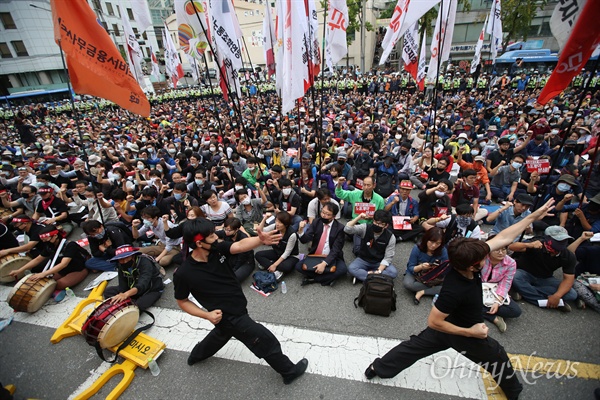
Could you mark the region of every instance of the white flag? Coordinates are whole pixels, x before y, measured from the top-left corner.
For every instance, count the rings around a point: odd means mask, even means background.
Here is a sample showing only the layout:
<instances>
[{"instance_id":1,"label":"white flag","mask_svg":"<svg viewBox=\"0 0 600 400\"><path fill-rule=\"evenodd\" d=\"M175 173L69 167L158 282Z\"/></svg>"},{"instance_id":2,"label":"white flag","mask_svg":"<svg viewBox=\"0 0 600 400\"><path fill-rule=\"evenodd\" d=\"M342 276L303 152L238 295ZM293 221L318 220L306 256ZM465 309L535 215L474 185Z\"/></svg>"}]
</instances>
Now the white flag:
<instances>
[{"instance_id":1,"label":"white flag","mask_svg":"<svg viewBox=\"0 0 600 400\"><path fill-rule=\"evenodd\" d=\"M481 52L483 45L485 33L486 28L488 20L487 16L483 26L477 43L475 47L475 52L473 60L471 64L470 71L472 75L476 70L481 60Z\"/></svg>"},{"instance_id":2,"label":"white flag","mask_svg":"<svg viewBox=\"0 0 600 400\"><path fill-rule=\"evenodd\" d=\"M418 61L417 55L418 51L418 25L416 22L412 27L408 29L404 35L404 41L403 46L402 57L404 64L404 69L411 74L411 76L416 80L417 79Z\"/></svg>"},{"instance_id":3,"label":"white flag","mask_svg":"<svg viewBox=\"0 0 600 400\"><path fill-rule=\"evenodd\" d=\"M346 32L348 25L348 10L346 0L330 0L327 18L326 35L325 58L326 63L330 71L333 71L334 65L340 61L347 53L347 45Z\"/></svg>"},{"instance_id":4,"label":"white flag","mask_svg":"<svg viewBox=\"0 0 600 400\"><path fill-rule=\"evenodd\" d=\"M125 13L122 13L122 20L123 28L126 40L127 50L126 52L130 69L142 89L145 89L144 75L143 75L141 63L142 63L143 55L136 37Z\"/></svg>"},{"instance_id":5,"label":"white flag","mask_svg":"<svg viewBox=\"0 0 600 400\"><path fill-rule=\"evenodd\" d=\"M204 3L196 2L191 2L187 0L175 0L174 7L177 23L179 43L181 50L199 60L201 60L209 46L207 37L203 31L209 32L209 26Z\"/></svg>"},{"instance_id":6,"label":"white flag","mask_svg":"<svg viewBox=\"0 0 600 400\"><path fill-rule=\"evenodd\" d=\"M154 49L150 45L151 54L152 74L156 79L157 82L160 82L161 75L160 72L159 64L154 52Z\"/></svg>"},{"instance_id":7,"label":"white flag","mask_svg":"<svg viewBox=\"0 0 600 400\"><path fill-rule=\"evenodd\" d=\"M437 18L435 29L431 44L431 57L427 75L428 78L432 80L436 77L438 70L438 64L448 60L451 46L457 7L457 0L450 0L450 4L442 3L442 6Z\"/></svg>"},{"instance_id":8,"label":"white flag","mask_svg":"<svg viewBox=\"0 0 600 400\"><path fill-rule=\"evenodd\" d=\"M417 78L417 82L421 90L423 90L426 76L426 69L427 65L426 58L426 31L424 31L423 36L420 54L418 68Z\"/></svg>"},{"instance_id":9,"label":"white flag","mask_svg":"<svg viewBox=\"0 0 600 400\"><path fill-rule=\"evenodd\" d=\"M178 56L177 51L168 30L166 24L162 33L163 37L165 64L167 74L171 79L173 87L175 88L179 79L183 78L184 74L182 66Z\"/></svg>"},{"instance_id":10,"label":"white flag","mask_svg":"<svg viewBox=\"0 0 600 400\"><path fill-rule=\"evenodd\" d=\"M501 43L503 34L502 33L501 8L500 0L494 0L491 10L490 9L489 21L486 32L491 35L491 55L492 61L495 61L497 54L497 48Z\"/></svg>"},{"instance_id":11,"label":"white flag","mask_svg":"<svg viewBox=\"0 0 600 400\"><path fill-rule=\"evenodd\" d=\"M412 0L408 7L408 10L405 17L403 26L400 27L399 36L400 38L405 33L407 29L417 22L424 14L440 2L440 0Z\"/></svg>"},{"instance_id":12,"label":"white flag","mask_svg":"<svg viewBox=\"0 0 600 400\"><path fill-rule=\"evenodd\" d=\"M278 0L277 4L278 8L278 26L281 30L281 37L278 37L282 44L281 50L282 54L282 62L277 65L278 80L281 73L281 79L280 83L282 102L282 113L285 114L294 108L296 99L303 97L305 90L304 82L309 80L308 73L309 61L307 56L308 52L308 41L309 33L308 22L304 2L300 1Z\"/></svg>"},{"instance_id":13,"label":"white flag","mask_svg":"<svg viewBox=\"0 0 600 400\"><path fill-rule=\"evenodd\" d=\"M384 38L381 45L383 49L383 52L380 60L379 65L384 65L400 37L401 29L404 25L404 21L406 16L410 1L411 0L398 0Z\"/></svg>"},{"instance_id":14,"label":"white flag","mask_svg":"<svg viewBox=\"0 0 600 400\"><path fill-rule=\"evenodd\" d=\"M265 14L263 22L263 43L265 54L266 67L268 72L269 76L275 74L275 67L274 46L274 42L275 34L273 25L272 20L272 15L269 3L269 1L265 1Z\"/></svg>"},{"instance_id":15,"label":"white flag","mask_svg":"<svg viewBox=\"0 0 600 400\"><path fill-rule=\"evenodd\" d=\"M192 56L188 54L186 54L187 60L188 58L188 63L190 64L192 76L194 80L195 83L198 82L199 78L197 63L196 59Z\"/></svg>"},{"instance_id":16,"label":"white flag","mask_svg":"<svg viewBox=\"0 0 600 400\"><path fill-rule=\"evenodd\" d=\"M143 32L149 27L153 25L149 9L147 0L129 0L131 4L131 8L134 15L134 19L138 24L139 29ZM121 5L121 15L124 9Z\"/></svg>"},{"instance_id":17,"label":"white flag","mask_svg":"<svg viewBox=\"0 0 600 400\"><path fill-rule=\"evenodd\" d=\"M276 39L275 45L276 69L276 90L279 96L282 97L283 81L285 74L283 70L283 56L285 50L283 44L283 35L284 7L282 1L275 2L276 8L276 21L275 25Z\"/></svg>"},{"instance_id":18,"label":"white flag","mask_svg":"<svg viewBox=\"0 0 600 400\"><path fill-rule=\"evenodd\" d=\"M567 3L559 1L556 6L552 14L550 21L550 28L553 35L556 39L559 45L559 54L563 48L567 41L580 14L587 0L572 0Z\"/></svg>"},{"instance_id":19,"label":"white flag","mask_svg":"<svg viewBox=\"0 0 600 400\"><path fill-rule=\"evenodd\" d=\"M318 34L318 25L319 27L318 17L315 5L315 0L305 0L308 7L305 11L309 21L308 28L308 34L307 38L308 42L308 51L310 55L308 68L310 69L310 73L308 75L309 80L305 81L305 92L311 86L313 85L315 77L319 74L321 63L321 53Z\"/></svg>"}]
</instances>

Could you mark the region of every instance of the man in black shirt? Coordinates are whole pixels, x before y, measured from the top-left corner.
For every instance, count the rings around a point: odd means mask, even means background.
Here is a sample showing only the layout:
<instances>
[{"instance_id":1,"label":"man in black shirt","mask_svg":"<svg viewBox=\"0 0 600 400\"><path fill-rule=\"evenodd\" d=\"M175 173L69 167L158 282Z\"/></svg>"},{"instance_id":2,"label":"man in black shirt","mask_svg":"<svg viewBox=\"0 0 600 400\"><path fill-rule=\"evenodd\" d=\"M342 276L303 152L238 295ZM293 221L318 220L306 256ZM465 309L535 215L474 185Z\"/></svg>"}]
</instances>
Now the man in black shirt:
<instances>
[{"instance_id":1,"label":"man in black shirt","mask_svg":"<svg viewBox=\"0 0 600 400\"><path fill-rule=\"evenodd\" d=\"M42 199L39 203L33 216L33 220L39 220L42 218L46 218L41 222L45 225L60 225L63 231L67 233L67 235L73 230L73 226L71 222L68 213L69 209L65 202L59 198L55 196L52 188L48 186L42 186L39 190Z\"/></svg>"},{"instance_id":2,"label":"man in black shirt","mask_svg":"<svg viewBox=\"0 0 600 400\"><path fill-rule=\"evenodd\" d=\"M185 222L183 237L186 244L193 250L191 254L174 274L175 297L180 308L188 314L209 320L215 327L205 338L194 347L188 359L188 366L210 357L219 351L233 336L249 348L257 357L262 358L283 377L284 384L288 384L304 373L309 362L304 358L295 365L282 352L279 341L268 329L252 320L248 314L247 303L239 282L227 260L231 255L247 252L263 244L267 245L276 244L282 237L275 231L265 233L258 231L258 237L247 238L237 242L218 242L218 238L214 231L214 223L202 218ZM204 309L198 307L188 298L190 294L203 305Z\"/></svg>"},{"instance_id":3,"label":"man in black shirt","mask_svg":"<svg viewBox=\"0 0 600 400\"><path fill-rule=\"evenodd\" d=\"M480 273L489 252L509 245L533 221L544 216L552 207L552 200L519 222L504 230L486 243L476 239L460 238L449 244L448 249L449 260L452 268L446 276L439 296L428 317L428 327L418 335L398 345L381 358L377 358L365 371L366 378L372 379L378 376L382 378L391 378L410 366L420 359L441 351L451 348L463 354L472 361L485 367L505 393L508 399L517 399L523 387L516 376L504 348L495 340L488 336L488 329L483 320L482 286Z\"/></svg>"}]
</instances>

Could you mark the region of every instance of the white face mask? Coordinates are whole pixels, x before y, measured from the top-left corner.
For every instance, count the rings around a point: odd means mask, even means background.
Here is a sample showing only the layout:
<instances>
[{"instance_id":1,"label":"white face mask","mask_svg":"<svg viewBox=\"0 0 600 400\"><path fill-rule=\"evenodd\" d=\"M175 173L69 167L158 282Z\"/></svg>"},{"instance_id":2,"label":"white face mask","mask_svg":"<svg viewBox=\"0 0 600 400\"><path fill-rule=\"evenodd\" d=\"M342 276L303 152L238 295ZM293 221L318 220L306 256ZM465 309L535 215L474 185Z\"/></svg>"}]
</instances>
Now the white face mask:
<instances>
[{"instance_id":1,"label":"white face mask","mask_svg":"<svg viewBox=\"0 0 600 400\"><path fill-rule=\"evenodd\" d=\"M247 196L242 202L241 200L241 204L244 205L248 205L252 202L251 201Z\"/></svg>"},{"instance_id":2,"label":"white face mask","mask_svg":"<svg viewBox=\"0 0 600 400\"><path fill-rule=\"evenodd\" d=\"M289 196L292 190L291 188L285 188L283 189L282 190L282 191L285 196Z\"/></svg>"},{"instance_id":3,"label":"white face mask","mask_svg":"<svg viewBox=\"0 0 600 400\"><path fill-rule=\"evenodd\" d=\"M209 147L209 149L210 152L215 152L216 150L217 149L213 146Z\"/></svg>"},{"instance_id":4,"label":"white face mask","mask_svg":"<svg viewBox=\"0 0 600 400\"><path fill-rule=\"evenodd\" d=\"M441 198L442 196L443 198L446 193L442 191L437 191L436 189L435 193L436 197Z\"/></svg>"},{"instance_id":5,"label":"white face mask","mask_svg":"<svg viewBox=\"0 0 600 400\"><path fill-rule=\"evenodd\" d=\"M243 189L243 186L239 185L236 185L235 188L236 191L239 190Z\"/></svg>"},{"instance_id":6,"label":"white face mask","mask_svg":"<svg viewBox=\"0 0 600 400\"><path fill-rule=\"evenodd\" d=\"M479 151L477 150L472 150L471 153L473 156L479 155Z\"/></svg>"},{"instance_id":7,"label":"white face mask","mask_svg":"<svg viewBox=\"0 0 600 400\"><path fill-rule=\"evenodd\" d=\"M401 140L402 136L400 134L396 134L395 137L396 140Z\"/></svg>"}]
</instances>

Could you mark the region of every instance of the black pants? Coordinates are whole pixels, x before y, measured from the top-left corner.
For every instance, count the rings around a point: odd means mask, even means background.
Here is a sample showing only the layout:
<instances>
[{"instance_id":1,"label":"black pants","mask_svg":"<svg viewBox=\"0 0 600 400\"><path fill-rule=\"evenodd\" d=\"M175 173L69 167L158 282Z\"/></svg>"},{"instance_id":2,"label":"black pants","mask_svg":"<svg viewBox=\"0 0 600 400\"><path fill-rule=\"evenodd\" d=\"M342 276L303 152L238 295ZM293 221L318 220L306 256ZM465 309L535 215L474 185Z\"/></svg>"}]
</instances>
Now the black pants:
<instances>
[{"instance_id":1,"label":"black pants","mask_svg":"<svg viewBox=\"0 0 600 400\"><path fill-rule=\"evenodd\" d=\"M264 250L256 253L255 256L256 261L263 267L267 269L276 261L280 258L277 254L275 250ZM292 271L294 267L298 260L296 257L290 256L285 260L279 264L276 270L284 273L288 273Z\"/></svg>"},{"instance_id":2,"label":"black pants","mask_svg":"<svg viewBox=\"0 0 600 400\"><path fill-rule=\"evenodd\" d=\"M423 232L424 232L424 228L420 225L416 224L413 224L411 230L398 230L394 229L392 233L396 236L397 240L399 239L402 241L406 241L414 239L416 237Z\"/></svg>"},{"instance_id":3,"label":"black pants","mask_svg":"<svg viewBox=\"0 0 600 400\"><path fill-rule=\"evenodd\" d=\"M347 275L348 269L343 259L339 259L335 261L336 268L335 272L319 274L313 271L305 271L301 268L304 262L305 261L301 260L296 263L295 269L300 273L310 279L313 279L317 282L324 286L329 285L334 281L339 278Z\"/></svg>"},{"instance_id":4,"label":"black pants","mask_svg":"<svg viewBox=\"0 0 600 400\"><path fill-rule=\"evenodd\" d=\"M138 297L136 296L132 296L132 300L141 311L143 311L147 309L155 303L161 296L163 292L161 290L160 292L152 291L144 294ZM106 288L103 295L105 299L112 297L128 290L123 290L118 286L112 286Z\"/></svg>"},{"instance_id":5,"label":"black pants","mask_svg":"<svg viewBox=\"0 0 600 400\"><path fill-rule=\"evenodd\" d=\"M263 358L273 369L285 378L294 374L295 370L295 365L287 356L282 353L281 346L279 342L272 332L260 324L251 319L247 313L241 316L224 316L219 324L200 342L194 347L191 353L191 357L198 361L204 360L212 356L218 351L233 337L243 343L253 354L259 358Z\"/></svg>"},{"instance_id":6,"label":"black pants","mask_svg":"<svg viewBox=\"0 0 600 400\"><path fill-rule=\"evenodd\" d=\"M246 278L250 276L254 269L254 265L246 262L247 263L245 263L241 265L237 265L233 268L236 279L240 282L244 281Z\"/></svg>"},{"instance_id":7,"label":"black pants","mask_svg":"<svg viewBox=\"0 0 600 400\"><path fill-rule=\"evenodd\" d=\"M426 327L418 336L411 336L410 340L403 342L391 350L381 358L377 358L373 364L374 371L380 378L391 378L421 359L441 351L452 348L474 362L484 367L492 376L503 390L508 399L517 399L519 394L522 390L522 386L515 374L504 348L495 340L489 337L485 339L479 339L443 333Z\"/></svg>"}]
</instances>

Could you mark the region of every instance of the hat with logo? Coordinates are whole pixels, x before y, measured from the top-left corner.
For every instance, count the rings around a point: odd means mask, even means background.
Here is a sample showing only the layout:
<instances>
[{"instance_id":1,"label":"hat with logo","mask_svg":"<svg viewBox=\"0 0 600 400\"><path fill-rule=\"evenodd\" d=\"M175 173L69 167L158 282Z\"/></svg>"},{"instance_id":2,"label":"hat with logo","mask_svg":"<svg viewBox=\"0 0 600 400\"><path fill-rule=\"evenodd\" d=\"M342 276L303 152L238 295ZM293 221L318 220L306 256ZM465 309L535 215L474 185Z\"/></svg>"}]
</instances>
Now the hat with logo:
<instances>
[{"instance_id":1,"label":"hat with logo","mask_svg":"<svg viewBox=\"0 0 600 400\"><path fill-rule=\"evenodd\" d=\"M127 244L128 245L123 245L118 247L115 252L115 256L114 257L110 259L110 261L114 261L138 254L142 254L141 253L138 248L132 246Z\"/></svg>"}]
</instances>

